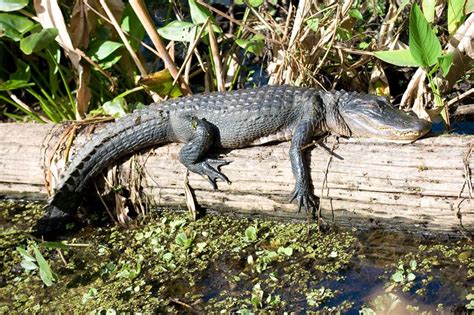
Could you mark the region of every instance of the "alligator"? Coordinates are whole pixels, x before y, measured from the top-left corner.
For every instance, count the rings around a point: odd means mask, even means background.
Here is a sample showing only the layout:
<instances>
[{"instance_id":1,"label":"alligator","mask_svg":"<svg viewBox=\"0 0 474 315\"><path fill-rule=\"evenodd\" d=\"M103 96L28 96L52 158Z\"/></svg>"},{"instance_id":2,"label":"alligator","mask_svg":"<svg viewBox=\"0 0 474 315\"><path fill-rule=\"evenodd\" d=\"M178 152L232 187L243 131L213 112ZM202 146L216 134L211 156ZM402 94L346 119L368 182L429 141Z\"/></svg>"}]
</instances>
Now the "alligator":
<instances>
[{"instance_id":1,"label":"alligator","mask_svg":"<svg viewBox=\"0 0 474 315\"><path fill-rule=\"evenodd\" d=\"M44 234L55 232L64 218L73 216L80 205L84 190L101 171L126 156L141 150L172 142L184 143L179 155L179 160L189 171L203 175L215 189L217 179L230 183L229 179L219 170L228 161L209 158L208 153L212 148L234 149L280 141L291 141L289 156L296 183L289 202L296 200L298 211L312 209L319 201L312 192L308 167L303 151L314 138L320 137L329 132L346 137L370 137L411 142L426 134L431 128L430 122L414 117L392 106L386 98L353 92L337 91L328 92L312 88L297 87L282 85L239 90L228 92L215 92L174 99L149 105L109 124L80 149L70 162L55 189L54 195L49 199L44 217L38 223L38 231Z\"/></svg>"}]
</instances>

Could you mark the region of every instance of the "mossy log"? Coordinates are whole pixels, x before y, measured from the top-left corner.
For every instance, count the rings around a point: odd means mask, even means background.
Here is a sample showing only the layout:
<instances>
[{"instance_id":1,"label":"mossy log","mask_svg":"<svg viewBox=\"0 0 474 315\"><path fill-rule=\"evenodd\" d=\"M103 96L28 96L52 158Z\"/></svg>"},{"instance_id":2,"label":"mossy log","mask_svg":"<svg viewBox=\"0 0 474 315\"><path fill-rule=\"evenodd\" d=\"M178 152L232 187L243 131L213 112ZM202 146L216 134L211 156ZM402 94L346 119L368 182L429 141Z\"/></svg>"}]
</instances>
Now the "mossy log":
<instances>
[{"instance_id":1,"label":"mossy log","mask_svg":"<svg viewBox=\"0 0 474 315\"><path fill-rule=\"evenodd\" d=\"M463 232L471 233L474 228L474 203L471 199L472 189L471 176L474 160L474 136L438 136L419 140L411 144L398 144L372 139L343 139L327 138L323 145L316 145L308 154L315 194L321 197L322 217L325 221L344 226L367 227L382 225L389 228L414 231ZM233 184L218 183L219 189L214 192L206 180L195 174L190 174L189 181L199 205L218 212L300 219L306 218L304 211L297 213L295 204L287 202L294 183L288 156L289 143L280 143L273 145L254 147L225 152L225 159L233 162L221 168ZM62 159L53 158L52 154L58 147L56 143L73 139L65 130L71 131L72 127L31 124L15 124L5 123L0 125L0 196L9 197L46 200L47 194L45 183L58 176L64 163ZM142 168L144 177L140 183L145 193L161 207L186 208L183 184L186 171L177 159L181 144L170 144L152 150L134 159ZM91 127L87 127L76 133L71 152L78 148L92 135ZM328 149L333 147L335 151L331 155ZM122 171L126 173L128 168L123 166ZM126 160L121 165L130 165Z\"/></svg>"}]
</instances>

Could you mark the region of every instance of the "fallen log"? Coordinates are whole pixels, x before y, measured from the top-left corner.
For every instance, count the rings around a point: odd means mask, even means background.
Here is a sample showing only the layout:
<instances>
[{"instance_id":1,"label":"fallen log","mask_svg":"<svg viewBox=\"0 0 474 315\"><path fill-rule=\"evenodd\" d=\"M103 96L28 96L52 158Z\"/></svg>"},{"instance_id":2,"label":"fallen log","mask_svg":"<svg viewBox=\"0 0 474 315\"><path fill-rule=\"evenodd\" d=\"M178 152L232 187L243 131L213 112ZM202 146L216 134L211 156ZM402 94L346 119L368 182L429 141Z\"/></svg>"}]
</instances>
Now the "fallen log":
<instances>
[{"instance_id":1,"label":"fallen log","mask_svg":"<svg viewBox=\"0 0 474 315\"><path fill-rule=\"evenodd\" d=\"M335 146L333 155L319 145L312 149L309 155L313 183L316 195L321 196L322 216L326 222L357 227L383 226L410 231L469 232L474 231L474 203L471 199L472 189L471 176L474 158L474 136L440 136L422 139L412 144L398 144L372 139L339 139L338 143L334 137L326 140L326 148ZM195 174L190 174L189 181L200 206L220 212L299 219L306 218L306 214L296 212L296 206L287 202L294 183L288 158L289 142L272 145L235 150L224 154L232 163L221 168L233 184L219 183L219 190L214 192L206 180ZM65 143L73 137L63 131L67 128L35 124L5 124L0 124L0 196L9 197L47 200L46 182L50 173L43 167L52 159L53 181L61 170L62 159L53 158L52 154L58 148L57 144L61 139ZM157 148L139 158L144 170L144 179L141 184L145 191L159 206L187 208L182 181L187 170L178 162L179 144L172 144ZM82 128L73 142L73 149L78 149L90 136L91 128Z\"/></svg>"}]
</instances>

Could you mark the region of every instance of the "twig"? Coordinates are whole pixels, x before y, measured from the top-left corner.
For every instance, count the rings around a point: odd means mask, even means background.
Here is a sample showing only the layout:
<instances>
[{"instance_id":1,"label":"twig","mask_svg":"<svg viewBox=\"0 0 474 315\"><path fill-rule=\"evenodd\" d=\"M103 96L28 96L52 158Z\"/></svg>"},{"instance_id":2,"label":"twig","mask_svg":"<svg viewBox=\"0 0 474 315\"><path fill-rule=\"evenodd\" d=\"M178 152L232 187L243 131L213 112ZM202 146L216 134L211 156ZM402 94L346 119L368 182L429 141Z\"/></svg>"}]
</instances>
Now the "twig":
<instances>
[{"instance_id":1,"label":"twig","mask_svg":"<svg viewBox=\"0 0 474 315\"><path fill-rule=\"evenodd\" d=\"M99 0L103 8L109 19L122 41L129 53L136 65L141 75L145 77L147 74L145 67L143 65L133 49L129 43L115 17L108 6L105 0Z\"/></svg>"},{"instance_id":2,"label":"twig","mask_svg":"<svg viewBox=\"0 0 474 315\"><path fill-rule=\"evenodd\" d=\"M58 248L56 248L56 251L59 255L64 265L67 267L67 262L60 249Z\"/></svg>"},{"instance_id":3,"label":"twig","mask_svg":"<svg viewBox=\"0 0 474 315\"><path fill-rule=\"evenodd\" d=\"M101 202L105 208L106 210L113 222L117 224L118 222L118 220L112 214L109 208L102 197L95 181L94 182L94 186L96 190L96 192Z\"/></svg>"},{"instance_id":4,"label":"twig","mask_svg":"<svg viewBox=\"0 0 474 315\"><path fill-rule=\"evenodd\" d=\"M125 35L128 36L136 41L141 45L153 53L157 56L160 57L159 53L154 48L147 44L143 41L125 31L122 30ZM107 23L112 24L112 21L98 11L87 2L89 1L84 1L84 3L88 8L89 9L102 19L107 22Z\"/></svg>"},{"instance_id":5,"label":"twig","mask_svg":"<svg viewBox=\"0 0 474 315\"><path fill-rule=\"evenodd\" d=\"M165 65L165 66L169 71L173 78L177 78L182 92L187 95L191 95L192 91L185 81L181 77L177 75L178 71L175 64L168 53L159 36L156 29L143 1L144 0L131 0L130 4L142 23L146 31L153 43Z\"/></svg>"},{"instance_id":6,"label":"twig","mask_svg":"<svg viewBox=\"0 0 474 315\"><path fill-rule=\"evenodd\" d=\"M465 154L463 158L464 170L464 176L465 180L458 194L459 201L456 206L457 211L456 214L459 220L460 227L462 228L461 232L467 232L462 222L463 215L461 211L461 204L468 198L461 197L464 190L467 185L468 189L469 199L472 199L472 181L470 168L469 164L469 160L473 151L474 147L474 142L471 142L468 149ZM467 238L471 240L471 235L464 233Z\"/></svg>"},{"instance_id":7,"label":"twig","mask_svg":"<svg viewBox=\"0 0 474 315\"><path fill-rule=\"evenodd\" d=\"M173 82L173 86L175 85L182 73L192 56L192 54L198 43L206 27L209 23L210 19L209 20L209 16L206 21L202 27L199 33L198 33L189 49L184 61L177 74Z\"/></svg>"},{"instance_id":8,"label":"twig","mask_svg":"<svg viewBox=\"0 0 474 315\"><path fill-rule=\"evenodd\" d=\"M326 188L328 193L327 195L329 196L329 189L327 186L329 167L333 157L332 153L328 158L324 174L322 186L321 185L320 201L318 207L317 217L318 221L318 231L320 227L321 214L322 206L321 206L324 193L324 189ZM338 142L337 138L336 138L333 143L331 150L331 152L333 152L337 146ZM334 210L332 207L332 203L330 203L331 205L331 210L334 217Z\"/></svg>"},{"instance_id":9,"label":"twig","mask_svg":"<svg viewBox=\"0 0 474 315\"><path fill-rule=\"evenodd\" d=\"M253 29L237 20L223 12L207 4L201 0L196 0L196 2L210 10L219 15L238 25L242 27L248 31L254 34L261 34ZM265 39L268 41L278 45L282 46L284 45L280 42L271 38L266 37Z\"/></svg>"},{"instance_id":10,"label":"twig","mask_svg":"<svg viewBox=\"0 0 474 315\"><path fill-rule=\"evenodd\" d=\"M456 103L466 98L472 94L474 93L474 88L472 88L459 95L448 101L446 104L447 107L451 106Z\"/></svg>"},{"instance_id":11,"label":"twig","mask_svg":"<svg viewBox=\"0 0 474 315\"><path fill-rule=\"evenodd\" d=\"M45 116L41 114L37 113L36 113L26 104L22 101L14 94L9 91L7 92L12 100L26 111L31 113L39 117L44 122L50 122L52 121Z\"/></svg>"},{"instance_id":12,"label":"twig","mask_svg":"<svg viewBox=\"0 0 474 315\"><path fill-rule=\"evenodd\" d=\"M225 91L225 84L224 80L223 75L221 60L216 38L213 28L213 27L212 23L208 23L209 33L209 39L212 55L212 56L214 63L218 91Z\"/></svg>"},{"instance_id":13,"label":"twig","mask_svg":"<svg viewBox=\"0 0 474 315\"><path fill-rule=\"evenodd\" d=\"M66 144L66 146L64 154L64 162L67 163L69 159L69 155L73 140L76 133L77 127L77 125L73 125L71 129L69 131L69 135Z\"/></svg>"}]
</instances>

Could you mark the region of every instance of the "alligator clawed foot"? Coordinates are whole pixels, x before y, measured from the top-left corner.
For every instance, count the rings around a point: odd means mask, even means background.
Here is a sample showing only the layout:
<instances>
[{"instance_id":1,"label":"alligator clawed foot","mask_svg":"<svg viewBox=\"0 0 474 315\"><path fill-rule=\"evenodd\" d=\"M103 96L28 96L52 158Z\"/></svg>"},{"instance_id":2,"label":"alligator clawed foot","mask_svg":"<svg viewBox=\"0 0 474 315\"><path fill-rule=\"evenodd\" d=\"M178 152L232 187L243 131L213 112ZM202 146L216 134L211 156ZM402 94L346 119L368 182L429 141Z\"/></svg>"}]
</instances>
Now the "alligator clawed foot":
<instances>
[{"instance_id":1,"label":"alligator clawed foot","mask_svg":"<svg viewBox=\"0 0 474 315\"><path fill-rule=\"evenodd\" d=\"M217 190L217 186L216 182L218 178L219 179L225 182L230 185L231 183L229 179L222 173L218 170L221 166L229 164L230 162L224 160L216 159L209 159L198 163L200 171L198 173L205 177L211 185L215 191Z\"/></svg>"},{"instance_id":2,"label":"alligator clawed foot","mask_svg":"<svg viewBox=\"0 0 474 315\"><path fill-rule=\"evenodd\" d=\"M295 188L291 195L290 202L296 201L298 205L298 213L300 213L302 208L304 207L306 213L311 213L318 205L318 198L311 193L305 189L297 188Z\"/></svg>"}]
</instances>

